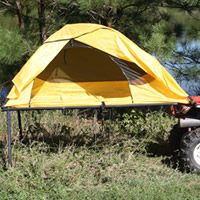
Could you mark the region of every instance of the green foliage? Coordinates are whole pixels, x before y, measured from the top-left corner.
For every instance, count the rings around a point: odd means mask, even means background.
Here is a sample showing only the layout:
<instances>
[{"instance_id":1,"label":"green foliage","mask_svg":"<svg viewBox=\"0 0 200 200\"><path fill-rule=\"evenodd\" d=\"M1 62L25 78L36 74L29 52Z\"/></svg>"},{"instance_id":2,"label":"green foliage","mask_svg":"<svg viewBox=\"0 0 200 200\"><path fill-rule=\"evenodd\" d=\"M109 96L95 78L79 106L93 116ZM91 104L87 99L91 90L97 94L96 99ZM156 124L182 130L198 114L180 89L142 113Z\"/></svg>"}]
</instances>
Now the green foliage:
<instances>
[{"instance_id":1,"label":"green foliage","mask_svg":"<svg viewBox=\"0 0 200 200\"><path fill-rule=\"evenodd\" d=\"M161 200L170 199L199 199L199 187L198 185L199 177L194 175L185 175L174 170L163 167L159 159L148 159L141 156L137 158L117 163L113 159L111 165L101 165L95 164L94 160L91 160L91 156L81 157L82 152L78 152L74 155L73 149L67 149L65 153L61 153L57 155L52 155L46 156L41 150L39 145L37 148L30 148L30 151L25 150L16 152L20 155L18 167L9 169L8 171L1 171L1 176L0 194L2 200L11 199L23 200L30 199L95 199L153 199L151 200L157 199Z\"/></svg>"},{"instance_id":2,"label":"green foliage","mask_svg":"<svg viewBox=\"0 0 200 200\"><path fill-rule=\"evenodd\" d=\"M137 110L139 111L132 110L130 114L127 113L123 114L122 127L123 131L124 129L125 134L130 133L133 138L132 137L132 142L133 148L135 152L151 153L154 153L156 147L158 151L162 151L162 146L166 143L168 136L168 134L171 129L171 128L175 122L175 120L166 113L165 112L161 112L148 110L144 112L145 111ZM150 152L149 152L149 148L151 149Z\"/></svg>"},{"instance_id":3,"label":"green foliage","mask_svg":"<svg viewBox=\"0 0 200 200\"><path fill-rule=\"evenodd\" d=\"M156 24L152 26L152 31L150 39L147 35L143 34L142 34L139 36L142 41L144 46L147 51L151 52L157 56L161 59L169 59L172 54L171 49L174 49L176 42L176 35L175 30L174 32L175 27L172 27L169 23L164 21Z\"/></svg>"},{"instance_id":4,"label":"green foliage","mask_svg":"<svg viewBox=\"0 0 200 200\"><path fill-rule=\"evenodd\" d=\"M86 146L92 150L100 151L105 148L106 154L107 156L109 145L113 147L113 152L119 152L125 149L130 152L138 153L153 154L156 146L162 153L162 145L167 143L168 134L175 123L175 119L170 115L162 111L140 110L129 109L127 112L121 114L121 115L113 113L113 118L116 120L98 120L92 117L84 117L76 110L64 117L61 111L44 111L39 113L36 111L23 113L22 117L24 133L24 142L30 144L34 141L41 141L47 143L52 151L57 151L60 146L64 147L68 145ZM14 121L13 127L17 127L17 121ZM18 129L14 129L14 135L17 135Z\"/></svg>"},{"instance_id":5,"label":"green foliage","mask_svg":"<svg viewBox=\"0 0 200 200\"><path fill-rule=\"evenodd\" d=\"M12 132L13 138L12 142L13 168L8 168L5 166L7 154L7 146L4 137L0 137L0 196L2 200L13 199L19 200L34 199L93 199L163 199L199 199L199 176L192 174L184 174L164 164L170 158L163 153L161 157L148 157L141 154L144 150L140 149L154 142L160 143L161 140L166 142L165 135L167 135L174 121L165 111L150 111L146 109L142 110L135 109L128 112L122 112L122 120L116 119L121 117L115 114L113 116L116 121L105 120L103 124L98 120L92 116L91 110L88 112L76 110L67 112L63 117L62 111L28 112L23 112L22 118L24 122L23 127L24 134L28 134L29 142L24 140L22 144L16 137L18 133L16 113L12 113ZM4 136L6 132L5 120L6 121L5 113L1 113L0 136ZM108 143L107 131L111 131L110 140L111 144L110 155L109 154ZM94 131L97 135L97 148L95 153L94 142ZM162 141L162 152L167 151ZM70 143L65 143L66 137L70 138ZM78 143L80 137L86 138L80 143ZM136 140L140 141L137 145L132 143ZM160 152L161 148L157 148L157 152ZM92 139L93 143L88 144ZM142 128L141 132L138 128Z\"/></svg>"},{"instance_id":6,"label":"green foliage","mask_svg":"<svg viewBox=\"0 0 200 200\"><path fill-rule=\"evenodd\" d=\"M143 153L149 155L158 154L163 152L163 146L167 147L168 135L175 122L174 118L162 111L152 111L148 110L144 111L135 109L121 115L122 117L114 115L115 120L96 120L98 119L88 117L84 118L76 110L72 113L68 112L68 115L63 117L62 112L58 111L31 112L23 112L22 116L24 137L23 142L28 145L32 145L37 141L44 142L51 152L65 151L65 148L72 145L78 148L86 147L93 152L101 153L103 151L106 157L110 155L110 145L112 148L112 154L119 153L122 155L126 152L132 154ZM2 125L0 134L4 139L6 131L5 120L6 120L4 115L2 115ZM19 130L15 128L11 131L14 138L18 135ZM12 127L17 127L17 118L14 114Z\"/></svg>"},{"instance_id":7,"label":"green foliage","mask_svg":"<svg viewBox=\"0 0 200 200\"><path fill-rule=\"evenodd\" d=\"M0 29L0 47L1 45L0 52L0 62L5 64L6 65L11 65L17 62L20 63L18 62L22 61L22 57L24 56L25 50L22 39L22 35L20 34L18 30L12 31L7 30L2 27Z\"/></svg>"},{"instance_id":8,"label":"green foliage","mask_svg":"<svg viewBox=\"0 0 200 200\"><path fill-rule=\"evenodd\" d=\"M2 1L0 3L0 17L2 30L0 36L3 41L0 48L1 55L0 60L1 67L0 76L0 82L6 82L1 77L10 76L10 71L17 72L38 47L47 37L66 24L73 23L87 22L98 23L115 28L123 33L145 50L157 57L165 66L169 68L171 72L175 71L175 76L179 79L183 79L187 76L193 78L189 70L185 70L185 63L189 58L191 63L199 69L199 40L200 32L198 24L200 17L199 6L199 0L187 1L183 0L165 1L153 0L149 1L141 0L132 0L128 1L124 0L97 0L93 1L75 0L49 0L31 1L19 0L22 10L22 15L19 17L19 8L16 7L16 2L12 0ZM184 51L180 54L180 45L181 41L186 41L188 44L181 49L191 49L189 54ZM194 42L197 46L197 50L192 50L190 47ZM186 76L177 73L177 67L183 71ZM38 8L43 4L43 10ZM13 65L12 70L10 65ZM15 30L20 29L20 31Z\"/></svg>"},{"instance_id":9,"label":"green foliage","mask_svg":"<svg viewBox=\"0 0 200 200\"><path fill-rule=\"evenodd\" d=\"M25 45L24 45L22 36L17 28L16 29L11 31L2 27L0 27L0 67L0 88L3 84L3 86L8 86L13 78L13 77L23 64L24 55L26 54L25 51Z\"/></svg>"},{"instance_id":10,"label":"green foliage","mask_svg":"<svg viewBox=\"0 0 200 200\"><path fill-rule=\"evenodd\" d=\"M200 79L199 73L199 69L200 59L199 55L200 51L200 47L198 43L198 41L189 42L185 40L181 40L177 46L177 51L175 52L171 52L175 55L173 57L169 58L169 62L167 64L168 68L169 68L174 71L173 72L174 76L179 83L182 84L189 93L191 95L198 95L200 94L199 89L199 77Z\"/></svg>"}]
</instances>

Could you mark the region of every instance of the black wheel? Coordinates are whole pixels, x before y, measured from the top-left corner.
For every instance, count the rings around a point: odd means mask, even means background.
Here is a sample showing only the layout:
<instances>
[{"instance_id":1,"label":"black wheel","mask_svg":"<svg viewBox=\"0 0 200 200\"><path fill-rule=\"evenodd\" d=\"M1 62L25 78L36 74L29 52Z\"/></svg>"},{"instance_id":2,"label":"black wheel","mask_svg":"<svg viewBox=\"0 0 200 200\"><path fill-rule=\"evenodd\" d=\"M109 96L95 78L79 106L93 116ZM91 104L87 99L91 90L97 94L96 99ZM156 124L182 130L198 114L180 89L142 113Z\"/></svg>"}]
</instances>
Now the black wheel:
<instances>
[{"instance_id":1,"label":"black wheel","mask_svg":"<svg viewBox=\"0 0 200 200\"><path fill-rule=\"evenodd\" d=\"M200 173L200 128L198 128L196 129L186 133L183 137L181 141L181 157L183 161L184 167L187 170L191 171L195 171L199 173Z\"/></svg>"},{"instance_id":2,"label":"black wheel","mask_svg":"<svg viewBox=\"0 0 200 200\"><path fill-rule=\"evenodd\" d=\"M176 153L179 152L181 143L181 139L183 136L188 130L187 128L179 128L178 125L175 125L171 131L169 137L169 144L170 150L172 153Z\"/></svg>"}]
</instances>

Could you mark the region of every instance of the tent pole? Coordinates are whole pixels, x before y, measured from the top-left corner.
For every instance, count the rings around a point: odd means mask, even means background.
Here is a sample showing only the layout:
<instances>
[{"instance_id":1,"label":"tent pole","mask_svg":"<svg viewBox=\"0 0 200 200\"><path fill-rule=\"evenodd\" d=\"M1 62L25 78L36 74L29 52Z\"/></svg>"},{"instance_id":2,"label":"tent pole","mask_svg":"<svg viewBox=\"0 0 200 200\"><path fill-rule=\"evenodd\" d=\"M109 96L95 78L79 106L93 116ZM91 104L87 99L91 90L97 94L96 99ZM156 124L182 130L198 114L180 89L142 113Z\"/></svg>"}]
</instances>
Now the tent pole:
<instances>
[{"instance_id":1,"label":"tent pole","mask_svg":"<svg viewBox=\"0 0 200 200\"><path fill-rule=\"evenodd\" d=\"M21 119L20 110L17 111L18 116L18 120L19 130L19 140L22 140L23 136L22 135L22 128Z\"/></svg>"},{"instance_id":2,"label":"tent pole","mask_svg":"<svg viewBox=\"0 0 200 200\"><path fill-rule=\"evenodd\" d=\"M11 117L9 109L7 112L7 121L8 135L8 166L12 167L12 163L11 150Z\"/></svg>"}]
</instances>

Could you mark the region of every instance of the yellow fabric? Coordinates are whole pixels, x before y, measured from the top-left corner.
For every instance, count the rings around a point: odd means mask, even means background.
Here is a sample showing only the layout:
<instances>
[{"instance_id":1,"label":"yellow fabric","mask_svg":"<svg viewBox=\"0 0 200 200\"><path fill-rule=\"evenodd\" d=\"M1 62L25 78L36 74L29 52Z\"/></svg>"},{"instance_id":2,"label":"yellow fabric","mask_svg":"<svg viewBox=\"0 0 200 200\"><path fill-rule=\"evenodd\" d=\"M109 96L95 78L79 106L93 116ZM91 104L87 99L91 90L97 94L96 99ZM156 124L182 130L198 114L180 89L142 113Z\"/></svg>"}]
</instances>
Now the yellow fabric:
<instances>
[{"instance_id":1,"label":"yellow fabric","mask_svg":"<svg viewBox=\"0 0 200 200\"><path fill-rule=\"evenodd\" d=\"M34 81L32 81L29 85L24 88L23 92L21 92L17 99L13 98L14 99L10 98L6 105L7 107L10 106L16 105L13 107L28 107L30 102L31 93ZM13 87L14 89L16 88L14 87ZM16 103L17 100L17 105Z\"/></svg>"},{"instance_id":2,"label":"yellow fabric","mask_svg":"<svg viewBox=\"0 0 200 200\"><path fill-rule=\"evenodd\" d=\"M49 43L41 46L26 63L20 71L14 78L12 81L14 83L15 89L12 93L9 94L8 98L17 98L21 91L40 73L41 73L54 58L59 52L66 44L68 42L64 41L62 42L54 43L54 45L53 45Z\"/></svg>"},{"instance_id":3,"label":"yellow fabric","mask_svg":"<svg viewBox=\"0 0 200 200\"><path fill-rule=\"evenodd\" d=\"M43 106L43 107L48 106L52 106L56 107L63 106L70 106L99 105L103 100L107 105L114 104L118 104L119 101L123 103L131 103L131 99L129 90L127 82L123 81L119 82L89 82L71 83L73 82L57 83L45 81L40 79L36 79L32 93L31 105L34 107ZM105 96L100 96L103 94Z\"/></svg>"},{"instance_id":4,"label":"yellow fabric","mask_svg":"<svg viewBox=\"0 0 200 200\"><path fill-rule=\"evenodd\" d=\"M33 55L27 62L13 80L14 85L8 96L9 100L5 107L48 107L71 106L81 106L100 105L103 101L108 105L140 104L151 103L169 103L173 102L184 103L189 103L187 97L188 96L164 68L155 58L144 51L118 31L101 25L93 24L74 24L67 25L49 37L45 42Z\"/></svg>"}]
</instances>

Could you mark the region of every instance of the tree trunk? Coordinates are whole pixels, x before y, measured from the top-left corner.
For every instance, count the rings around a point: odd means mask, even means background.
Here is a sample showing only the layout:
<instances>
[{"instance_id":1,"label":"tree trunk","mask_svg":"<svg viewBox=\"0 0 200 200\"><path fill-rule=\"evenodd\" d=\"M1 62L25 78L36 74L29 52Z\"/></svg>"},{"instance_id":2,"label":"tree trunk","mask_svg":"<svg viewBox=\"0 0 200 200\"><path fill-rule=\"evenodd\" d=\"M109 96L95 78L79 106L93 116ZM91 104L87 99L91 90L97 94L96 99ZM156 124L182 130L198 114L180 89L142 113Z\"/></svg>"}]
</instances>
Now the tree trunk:
<instances>
[{"instance_id":1,"label":"tree trunk","mask_svg":"<svg viewBox=\"0 0 200 200\"><path fill-rule=\"evenodd\" d=\"M38 15L39 19L38 19L40 34L40 40L42 44L47 38L46 34L45 19L45 7L44 0L38 0Z\"/></svg>"},{"instance_id":2,"label":"tree trunk","mask_svg":"<svg viewBox=\"0 0 200 200\"><path fill-rule=\"evenodd\" d=\"M19 22L19 26L21 30L24 30L24 17L22 12L22 8L20 0L16 0L16 10Z\"/></svg>"}]
</instances>

